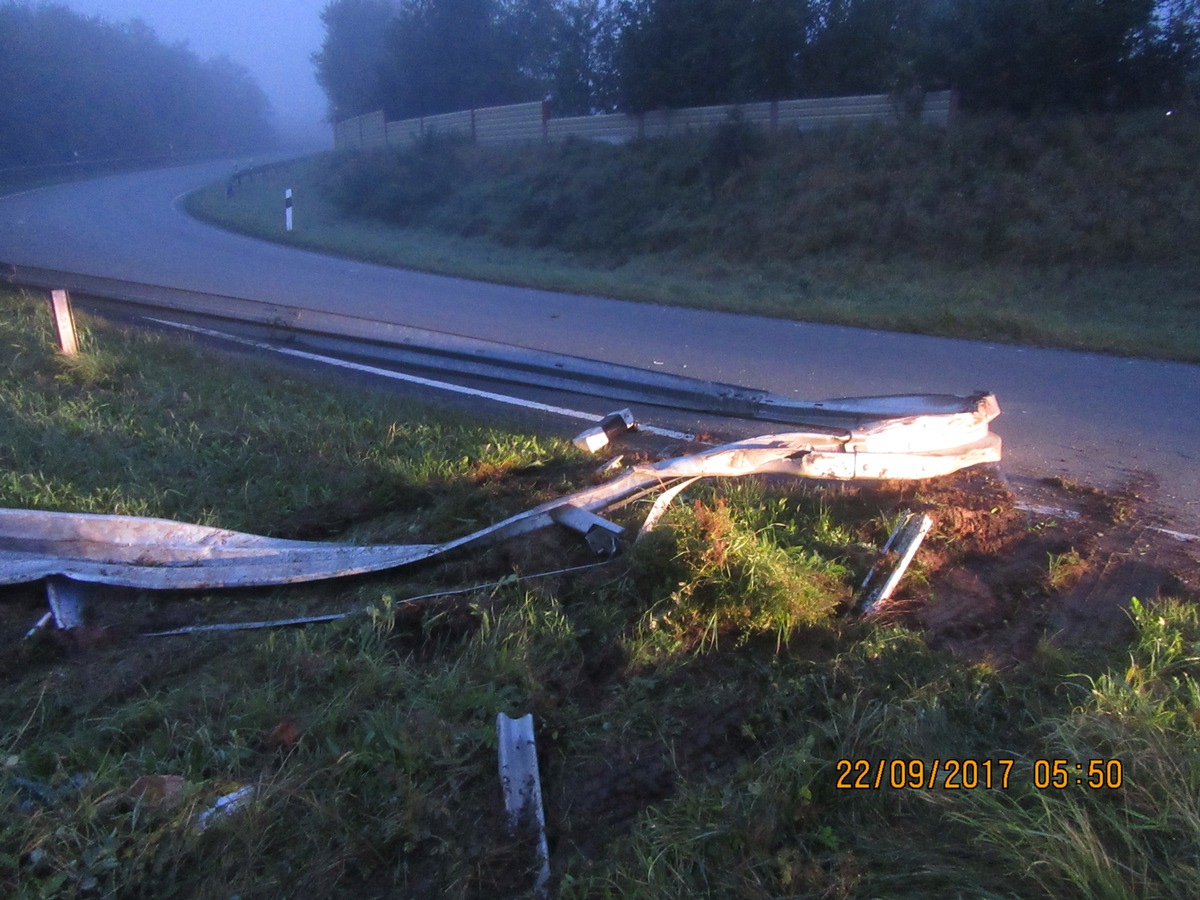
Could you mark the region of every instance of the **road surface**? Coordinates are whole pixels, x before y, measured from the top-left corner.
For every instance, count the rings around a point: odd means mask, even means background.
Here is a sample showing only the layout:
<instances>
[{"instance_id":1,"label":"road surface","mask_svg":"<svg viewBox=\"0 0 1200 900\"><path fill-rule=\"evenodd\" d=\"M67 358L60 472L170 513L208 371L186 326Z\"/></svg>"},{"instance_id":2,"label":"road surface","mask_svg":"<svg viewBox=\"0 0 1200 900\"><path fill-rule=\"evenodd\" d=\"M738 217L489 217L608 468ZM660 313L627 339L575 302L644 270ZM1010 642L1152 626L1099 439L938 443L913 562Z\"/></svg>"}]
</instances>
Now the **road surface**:
<instances>
[{"instance_id":1,"label":"road surface","mask_svg":"<svg viewBox=\"0 0 1200 900\"><path fill-rule=\"evenodd\" d=\"M993 391L1004 412L992 428L1005 439L1005 472L1017 485L1029 485L1046 476L1059 476L1114 492L1134 483L1153 510L1166 516L1172 529L1200 533L1200 366L889 333L649 305L495 285L387 268L284 247L229 233L195 221L183 212L178 199L191 188L227 177L232 165L228 162L116 176L0 197L0 261L111 277L347 313L431 329L765 389L807 399L891 393Z\"/></svg>"}]
</instances>

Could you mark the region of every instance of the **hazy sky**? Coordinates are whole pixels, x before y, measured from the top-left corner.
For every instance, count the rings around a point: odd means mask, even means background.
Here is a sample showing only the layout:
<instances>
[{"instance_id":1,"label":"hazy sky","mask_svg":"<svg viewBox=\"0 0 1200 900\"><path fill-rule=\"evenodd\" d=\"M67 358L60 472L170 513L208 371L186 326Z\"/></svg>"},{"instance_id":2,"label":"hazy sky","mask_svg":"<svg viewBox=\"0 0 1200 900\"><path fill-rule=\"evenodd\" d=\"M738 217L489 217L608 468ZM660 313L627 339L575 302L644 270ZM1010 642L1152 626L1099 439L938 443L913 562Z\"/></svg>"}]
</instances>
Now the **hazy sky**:
<instances>
[{"instance_id":1,"label":"hazy sky","mask_svg":"<svg viewBox=\"0 0 1200 900\"><path fill-rule=\"evenodd\" d=\"M319 15L329 0L58 0L77 12L121 23L139 18L151 27L165 44L184 42L203 60L223 54L248 67L268 96L275 112L275 122L284 139L293 142L300 140L331 142L331 129L323 120L326 110L326 98L316 82L310 55L319 48L325 34Z\"/></svg>"}]
</instances>

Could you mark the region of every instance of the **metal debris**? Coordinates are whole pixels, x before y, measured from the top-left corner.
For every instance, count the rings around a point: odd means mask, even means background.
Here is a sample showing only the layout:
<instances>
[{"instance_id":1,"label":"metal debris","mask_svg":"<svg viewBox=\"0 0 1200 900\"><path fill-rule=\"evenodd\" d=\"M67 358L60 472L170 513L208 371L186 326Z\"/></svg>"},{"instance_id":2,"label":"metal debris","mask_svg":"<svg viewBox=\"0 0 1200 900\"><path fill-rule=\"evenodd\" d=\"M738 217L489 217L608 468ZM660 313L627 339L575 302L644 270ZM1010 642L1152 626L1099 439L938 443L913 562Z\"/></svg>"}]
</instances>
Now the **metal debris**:
<instances>
[{"instance_id":1,"label":"metal debris","mask_svg":"<svg viewBox=\"0 0 1200 900\"><path fill-rule=\"evenodd\" d=\"M255 789L253 785L247 785L227 794L218 797L213 804L198 814L195 824L197 829L202 831L219 821L245 807L253 797Z\"/></svg>"},{"instance_id":2,"label":"metal debris","mask_svg":"<svg viewBox=\"0 0 1200 900\"><path fill-rule=\"evenodd\" d=\"M24 637L27 641L43 629L47 627L53 619L53 613L48 611L27 631Z\"/></svg>"},{"instance_id":3,"label":"metal debris","mask_svg":"<svg viewBox=\"0 0 1200 900\"><path fill-rule=\"evenodd\" d=\"M290 584L394 569L466 547L477 547L522 535L575 515L564 506L597 514L644 490L665 490L683 479L773 474L804 478L848 479L879 478L919 479L946 474L976 464L1000 460L1000 440L987 425L1000 412L993 396L983 395L939 411L887 418L846 429L821 427L806 431L765 435L650 464L635 464L613 480L561 497L447 543L361 546L277 539L153 518L0 509L0 584L14 584L61 576L80 581L152 589L203 589Z\"/></svg>"},{"instance_id":4,"label":"metal debris","mask_svg":"<svg viewBox=\"0 0 1200 900\"><path fill-rule=\"evenodd\" d=\"M607 446L619 437L633 430L637 430L638 426L631 411L627 408L610 414L601 420L600 424L586 430L574 438L573 444L580 449L591 453L595 453Z\"/></svg>"},{"instance_id":5,"label":"metal debris","mask_svg":"<svg viewBox=\"0 0 1200 900\"><path fill-rule=\"evenodd\" d=\"M267 629L312 624L324 624L367 612L371 607L365 605L345 612L271 620L234 623L218 623L190 626L165 631L144 633L142 637L164 637L206 633ZM416 604L430 600L475 593L503 585L559 575L576 573L606 565L606 561L517 576L509 576L500 580L466 587L433 592L396 601L396 607Z\"/></svg>"},{"instance_id":6,"label":"metal debris","mask_svg":"<svg viewBox=\"0 0 1200 900\"><path fill-rule=\"evenodd\" d=\"M686 480L665 491L657 498L642 525L635 539L635 543L641 540L656 527L669 506L680 493L699 479L697 476Z\"/></svg>"},{"instance_id":7,"label":"metal debris","mask_svg":"<svg viewBox=\"0 0 1200 900\"><path fill-rule=\"evenodd\" d=\"M596 469L595 475L599 477L607 477L614 474L620 470L624 462L624 454L620 454L606 461Z\"/></svg>"},{"instance_id":8,"label":"metal debris","mask_svg":"<svg viewBox=\"0 0 1200 900\"><path fill-rule=\"evenodd\" d=\"M534 738L532 713L515 720L500 712L496 721L498 744L499 776L510 830L514 832L523 825L535 829L538 837L538 855L541 863L534 890L536 896L546 896L546 886L550 876L550 870L539 769Z\"/></svg>"},{"instance_id":9,"label":"metal debris","mask_svg":"<svg viewBox=\"0 0 1200 900\"><path fill-rule=\"evenodd\" d=\"M61 576L48 578L46 583L47 597L53 619L57 627L63 631L83 626L84 609L83 590L78 583Z\"/></svg>"},{"instance_id":10,"label":"metal debris","mask_svg":"<svg viewBox=\"0 0 1200 900\"><path fill-rule=\"evenodd\" d=\"M67 290L52 290L50 303L56 334L62 354L67 357L77 356L79 352L78 342L70 298Z\"/></svg>"},{"instance_id":11,"label":"metal debris","mask_svg":"<svg viewBox=\"0 0 1200 900\"><path fill-rule=\"evenodd\" d=\"M866 592L863 601L863 615L872 615L882 603L891 597L915 555L922 541L932 526L932 519L926 515L917 515L911 512L906 512L889 537L883 548L881 558L890 552L894 547L899 556L894 566L881 585L872 589L867 589L879 570L878 561L869 571L860 589Z\"/></svg>"},{"instance_id":12,"label":"metal debris","mask_svg":"<svg viewBox=\"0 0 1200 900\"><path fill-rule=\"evenodd\" d=\"M607 520L589 511L568 503L551 509L550 515L553 521L584 536L585 540L597 555L603 558L614 557L619 551L617 540L626 531L623 527Z\"/></svg>"}]
</instances>

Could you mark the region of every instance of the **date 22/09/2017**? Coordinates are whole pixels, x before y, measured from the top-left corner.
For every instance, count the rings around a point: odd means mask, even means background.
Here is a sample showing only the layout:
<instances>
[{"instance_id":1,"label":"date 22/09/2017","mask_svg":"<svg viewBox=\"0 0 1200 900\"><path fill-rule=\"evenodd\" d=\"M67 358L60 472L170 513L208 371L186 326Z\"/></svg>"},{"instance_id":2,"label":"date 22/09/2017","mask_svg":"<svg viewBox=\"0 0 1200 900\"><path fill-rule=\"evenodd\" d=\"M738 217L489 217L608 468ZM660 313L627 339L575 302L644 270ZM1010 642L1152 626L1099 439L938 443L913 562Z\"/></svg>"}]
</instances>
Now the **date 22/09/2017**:
<instances>
[{"instance_id":1,"label":"date 22/09/2017","mask_svg":"<svg viewBox=\"0 0 1200 900\"><path fill-rule=\"evenodd\" d=\"M1009 758L985 759L924 759L839 759L836 763L836 789L867 790L890 789L946 790L1005 789L1017 786L1019 777L1031 778L1032 786L1040 790L1079 787L1098 789L1116 789L1122 786L1124 775L1122 761L1115 759L1095 759L1079 762L1063 759L1034 759L1030 773L1028 761Z\"/></svg>"}]
</instances>

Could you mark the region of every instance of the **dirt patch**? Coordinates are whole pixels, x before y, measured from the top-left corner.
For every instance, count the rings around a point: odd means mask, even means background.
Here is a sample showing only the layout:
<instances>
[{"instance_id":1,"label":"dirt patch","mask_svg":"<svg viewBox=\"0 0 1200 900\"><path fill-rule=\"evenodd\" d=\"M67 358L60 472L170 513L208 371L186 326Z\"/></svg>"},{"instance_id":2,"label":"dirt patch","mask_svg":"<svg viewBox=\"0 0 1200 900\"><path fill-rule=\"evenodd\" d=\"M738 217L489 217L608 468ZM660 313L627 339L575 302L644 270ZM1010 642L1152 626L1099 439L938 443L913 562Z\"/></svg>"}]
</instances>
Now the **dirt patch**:
<instances>
[{"instance_id":1,"label":"dirt patch","mask_svg":"<svg viewBox=\"0 0 1200 900\"><path fill-rule=\"evenodd\" d=\"M854 547L828 548L848 559L860 578L886 536L880 522L908 510L930 514L933 527L897 594L877 615L921 630L930 645L969 660L1010 668L1032 657L1046 641L1065 646L1116 646L1130 635L1130 597L1200 599L1200 543L1177 540L1131 494L1113 497L1060 481L1044 483L1045 505L1033 508L1019 502L997 470L980 469L926 482L832 486L822 491L844 520L863 522ZM567 849L594 858L629 829L645 810L679 793L683 785L718 783L759 752L754 715L763 698L745 677L727 677L720 654L669 673L641 673L656 683L646 700L656 713L636 728L615 719L595 743L561 752L552 733L539 734L551 854ZM47 607L41 586L7 588L0 597L0 675L8 685L35 674L47 702L81 713L162 688L246 651L262 641L261 633L148 640L137 637L145 632L213 621L268 618L337 611L355 606L354 584L342 592L315 593L271 591L212 597L115 592L96 608L87 632L30 643L21 638ZM517 572L545 571L593 560L575 535L552 529L478 553L407 571L395 586L396 600L429 590L482 583ZM397 605L393 649L416 660L460 641L479 627L478 611L459 599L427 607ZM604 717L609 696L638 675L616 642L580 636L580 671L563 686L544 684L545 695L571 693L574 703ZM529 882L529 841L515 838L480 844L477 875L483 883L515 886ZM539 582L539 589L589 602L588 575L573 574ZM311 654L295 660L300 681L321 683L330 678L328 658ZM486 607L487 592L470 598ZM599 570L594 577L612 578L613 570ZM338 510L356 519L364 510Z\"/></svg>"},{"instance_id":2,"label":"dirt patch","mask_svg":"<svg viewBox=\"0 0 1200 900\"><path fill-rule=\"evenodd\" d=\"M703 672L681 672L661 686L662 694L676 697L668 719L655 734L635 735L605 745L599 754L574 760L547 782L554 786L546 795L548 821L565 824L552 837L573 847L586 856L595 856L612 840L627 831L641 812L676 793L680 784L709 782L730 775L756 744L743 730L757 699L747 695L721 698L720 674L711 667L704 667ZM693 702L679 706L678 687L685 687Z\"/></svg>"},{"instance_id":3,"label":"dirt patch","mask_svg":"<svg viewBox=\"0 0 1200 900\"><path fill-rule=\"evenodd\" d=\"M918 555L914 572L881 615L922 629L931 645L970 659L1006 666L1028 659L1044 640L1062 646L1115 646L1133 634L1128 613L1133 596L1147 602L1166 595L1188 600L1200 598L1200 543L1181 540L1163 527L1152 513L1142 508L1135 489L1116 496L1055 479L1042 483L1045 504L1020 504L996 471L983 469L914 486L875 489L880 508L897 512L907 509L929 513L935 524Z\"/></svg>"}]
</instances>

